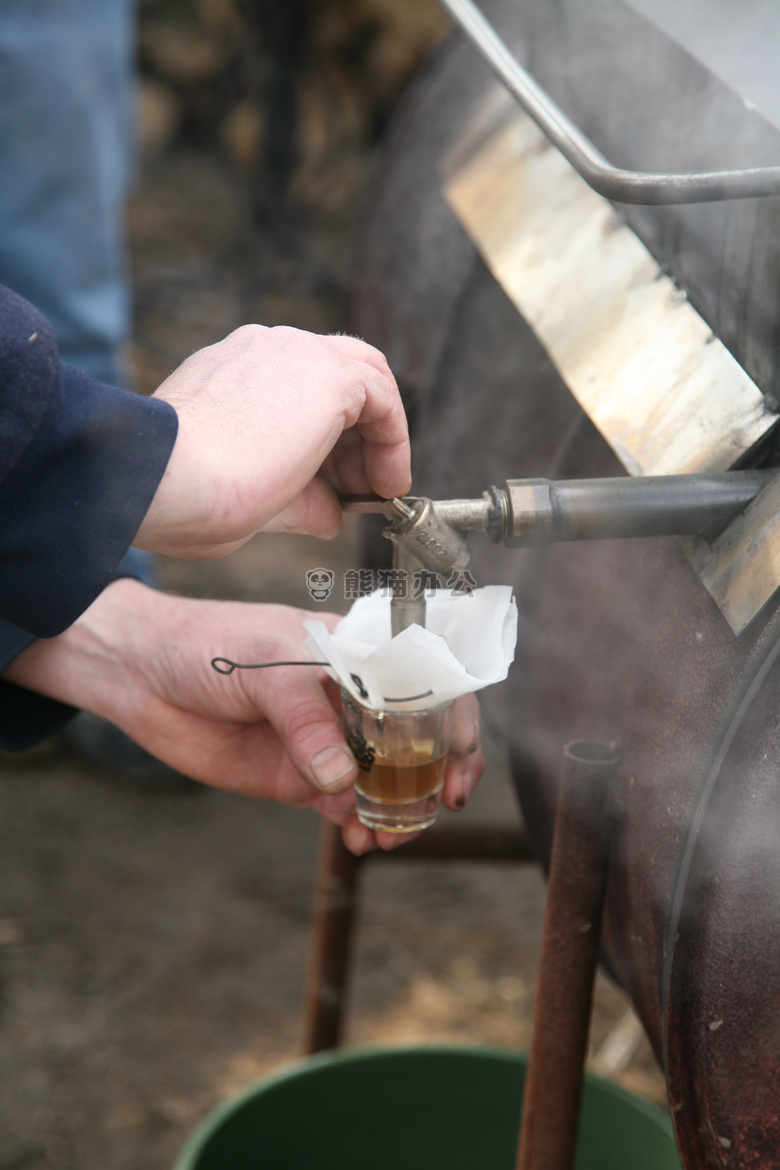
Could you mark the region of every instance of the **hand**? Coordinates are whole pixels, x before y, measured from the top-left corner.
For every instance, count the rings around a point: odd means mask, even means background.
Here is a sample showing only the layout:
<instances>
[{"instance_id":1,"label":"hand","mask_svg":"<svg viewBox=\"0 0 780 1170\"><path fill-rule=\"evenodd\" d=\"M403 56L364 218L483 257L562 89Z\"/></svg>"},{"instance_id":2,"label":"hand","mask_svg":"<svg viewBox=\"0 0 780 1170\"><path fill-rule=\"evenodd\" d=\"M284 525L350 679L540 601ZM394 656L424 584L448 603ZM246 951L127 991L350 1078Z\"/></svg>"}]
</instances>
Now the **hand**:
<instances>
[{"instance_id":1,"label":"hand","mask_svg":"<svg viewBox=\"0 0 780 1170\"><path fill-rule=\"evenodd\" d=\"M290 607L192 600L161 594L131 579L113 582L74 625L56 638L37 641L17 657L3 675L10 681L93 712L113 722L154 755L185 775L225 790L313 809L344 828L344 843L357 855L374 847L393 848L409 837L387 833L375 834L357 821L353 789L358 767L345 741L338 706L338 689L319 668L284 667L220 675L209 666L213 657L249 662L307 659L302 622L311 614ZM474 695L457 703L453 745L446 769L443 802L453 810L464 806L485 768L479 745L479 705ZM339 619L334 614L322 617L332 628Z\"/></svg>"},{"instance_id":2,"label":"hand","mask_svg":"<svg viewBox=\"0 0 780 1170\"><path fill-rule=\"evenodd\" d=\"M226 555L260 530L296 532L331 538L341 529L341 512L336 493L375 492L388 498L407 493L411 485L408 429L397 386L382 354L354 337L317 335L293 328L247 325L188 358L154 394L176 408L180 426L169 464L134 543L140 548L191 559Z\"/></svg>"}]
</instances>

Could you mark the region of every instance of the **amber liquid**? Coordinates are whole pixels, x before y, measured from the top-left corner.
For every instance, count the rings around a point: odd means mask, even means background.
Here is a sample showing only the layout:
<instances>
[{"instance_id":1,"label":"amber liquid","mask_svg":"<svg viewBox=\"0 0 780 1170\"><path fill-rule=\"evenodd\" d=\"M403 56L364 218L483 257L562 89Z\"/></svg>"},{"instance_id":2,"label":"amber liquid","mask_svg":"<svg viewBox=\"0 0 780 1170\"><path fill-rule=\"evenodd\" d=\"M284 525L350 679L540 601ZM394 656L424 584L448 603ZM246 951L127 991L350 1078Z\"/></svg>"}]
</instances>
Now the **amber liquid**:
<instances>
[{"instance_id":1,"label":"amber liquid","mask_svg":"<svg viewBox=\"0 0 780 1170\"><path fill-rule=\"evenodd\" d=\"M374 802L391 805L411 803L438 792L443 782L446 754L432 761L426 754L420 753L422 760L416 764L414 754L410 753L404 763L394 764L378 756L368 772L360 770L356 786L363 795Z\"/></svg>"}]
</instances>

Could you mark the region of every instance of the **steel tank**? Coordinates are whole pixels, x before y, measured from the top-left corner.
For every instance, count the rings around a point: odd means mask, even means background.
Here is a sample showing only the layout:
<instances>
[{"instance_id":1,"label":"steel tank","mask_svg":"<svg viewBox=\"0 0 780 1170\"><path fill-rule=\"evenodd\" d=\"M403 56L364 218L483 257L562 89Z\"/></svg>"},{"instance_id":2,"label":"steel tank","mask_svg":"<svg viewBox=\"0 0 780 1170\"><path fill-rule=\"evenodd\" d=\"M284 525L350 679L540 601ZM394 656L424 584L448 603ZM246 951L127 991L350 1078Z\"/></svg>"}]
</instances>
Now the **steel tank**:
<instances>
[{"instance_id":1,"label":"steel tank","mask_svg":"<svg viewBox=\"0 0 780 1170\"><path fill-rule=\"evenodd\" d=\"M780 1165L780 626L774 597L737 636L673 538L580 543L516 550L476 543L472 569L479 582L512 584L521 614L517 659L508 681L484 697L509 746L523 814L542 865L548 861L562 745L577 738L622 743L621 813L607 897L603 962L629 993L665 1070L678 1147L686 1167ZM540 342L488 269L443 197L441 169L453 145L492 83L489 71L463 39L455 37L415 83L390 132L361 236L353 287L353 328L385 352L403 390L413 428L414 491L435 499L471 496L508 477L583 478L625 474L617 456L577 402ZM780 162L780 133L772 118L775 84L770 60L746 34L769 9L757 2L717 5L724 28L715 36L711 4L610 0L498 0L482 5L514 50L566 111L610 158L639 170ZM774 197L732 204L620 208L620 213L773 405L780 379L780 200ZM750 78L766 112L759 112L740 90L740 77ZM367 557L380 558L383 545L368 535ZM775 456L770 442L754 459L771 463ZM729 62L729 43L742 47L743 59Z\"/></svg>"}]
</instances>

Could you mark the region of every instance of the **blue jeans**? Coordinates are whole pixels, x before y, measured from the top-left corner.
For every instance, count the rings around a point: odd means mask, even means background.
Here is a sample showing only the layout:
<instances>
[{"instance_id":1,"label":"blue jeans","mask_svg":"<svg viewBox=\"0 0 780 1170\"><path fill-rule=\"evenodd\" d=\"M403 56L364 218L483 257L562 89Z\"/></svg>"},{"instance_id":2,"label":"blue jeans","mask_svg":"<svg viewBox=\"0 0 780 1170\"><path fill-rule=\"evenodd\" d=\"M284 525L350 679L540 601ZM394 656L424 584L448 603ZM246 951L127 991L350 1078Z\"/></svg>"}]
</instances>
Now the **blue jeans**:
<instances>
[{"instance_id":1,"label":"blue jeans","mask_svg":"<svg viewBox=\"0 0 780 1170\"><path fill-rule=\"evenodd\" d=\"M123 221L133 142L132 104L134 9L133 0L0 0L0 281L32 302L52 322L63 359L101 380L120 386L127 381L120 354L130 335L130 300L125 263Z\"/></svg>"}]
</instances>

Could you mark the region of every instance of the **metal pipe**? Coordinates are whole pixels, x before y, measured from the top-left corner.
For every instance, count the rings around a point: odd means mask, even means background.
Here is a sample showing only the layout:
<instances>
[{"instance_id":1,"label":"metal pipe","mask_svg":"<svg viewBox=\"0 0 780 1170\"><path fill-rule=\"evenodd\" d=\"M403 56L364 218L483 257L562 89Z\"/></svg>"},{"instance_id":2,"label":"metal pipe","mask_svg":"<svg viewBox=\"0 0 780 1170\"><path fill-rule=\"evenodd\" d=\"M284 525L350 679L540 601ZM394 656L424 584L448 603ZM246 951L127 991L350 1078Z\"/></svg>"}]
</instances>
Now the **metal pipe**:
<instances>
[{"instance_id":1,"label":"metal pipe","mask_svg":"<svg viewBox=\"0 0 780 1170\"><path fill-rule=\"evenodd\" d=\"M503 540L510 548L566 541L675 535L697 535L709 541L715 538L755 497L777 473L776 469L701 476L629 477L554 482L542 479L506 481L506 507L502 529L494 538Z\"/></svg>"},{"instance_id":2,"label":"metal pipe","mask_svg":"<svg viewBox=\"0 0 780 1170\"><path fill-rule=\"evenodd\" d=\"M531 1048L524 1095L517 1170L571 1170L574 1160L581 1092L612 835L614 799L620 757L616 746L592 742L579 742L566 745L556 812Z\"/></svg>"},{"instance_id":3,"label":"metal pipe","mask_svg":"<svg viewBox=\"0 0 780 1170\"><path fill-rule=\"evenodd\" d=\"M340 828L325 821L321 828L315 881L311 949L304 1012L304 1053L311 1054L338 1046L341 1039L346 1003L350 953L358 901L360 869L369 861L450 861L527 862L536 861L524 829L490 825L436 828L396 850L377 850L355 858L343 844Z\"/></svg>"},{"instance_id":4,"label":"metal pipe","mask_svg":"<svg viewBox=\"0 0 780 1170\"><path fill-rule=\"evenodd\" d=\"M393 568L391 609L391 636L395 637L415 623L424 628L426 623L426 602L424 590L416 587L420 579L417 575L425 572L425 568L414 554L404 543L394 543L393 552Z\"/></svg>"},{"instance_id":5,"label":"metal pipe","mask_svg":"<svg viewBox=\"0 0 780 1170\"><path fill-rule=\"evenodd\" d=\"M491 510L495 502L486 494L480 499L455 499L435 502L436 515L445 523L464 533L473 532L487 532L489 528Z\"/></svg>"},{"instance_id":6,"label":"metal pipe","mask_svg":"<svg viewBox=\"0 0 780 1170\"><path fill-rule=\"evenodd\" d=\"M780 194L780 166L685 173L643 173L615 167L571 121L521 64L472 0L440 0L443 5L489 64L499 79L548 138L593 190L610 200L623 203L651 205L722 201Z\"/></svg>"},{"instance_id":7,"label":"metal pipe","mask_svg":"<svg viewBox=\"0 0 780 1170\"><path fill-rule=\"evenodd\" d=\"M471 553L464 533L486 532L494 542L502 541L510 548L549 544L553 542L694 534L711 542L759 493L777 475L776 469L704 475L637 477L560 481L542 479L508 480L503 488L491 487L481 498L432 501L424 497L388 500L367 496L342 498L344 511L381 512L392 522L386 534L393 542L391 626L393 638L413 624L425 627L426 607L423 578L426 572L443 573L467 567Z\"/></svg>"},{"instance_id":8,"label":"metal pipe","mask_svg":"<svg viewBox=\"0 0 780 1170\"><path fill-rule=\"evenodd\" d=\"M419 859L449 861L532 862L536 859L524 829L476 825L460 827L434 828L417 838L404 844L403 848L387 851L380 850L365 855L365 860L386 861L401 861Z\"/></svg>"},{"instance_id":9,"label":"metal pipe","mask_svg":"<svg viewBox=\"0 0 780 1170\"><path fill-rule=\"evenodd\" d=\"M511 479L501 488L493 487L479 499L386 501L378 497L343 497L343 510L382 513L394 520L390 535L397 547L404 545L418 557L426 556L426 568L442 571L468 564L468 547L462 533L487 532L494 541L517 547L561 541L694 534L710 541L751 502L777 474L777 468L679 476L623 477L581 480ZM406 509L400 523L391 508L400 502ZM425 541L433 533L438 547L433 550L420 541L420 533Z\"/></svg>"},{"instance_id":10,"label":"metal pipe","mask_svg":"<svg viewBox=\"0 0 780 1170\"><path fill-rule=\"evenodd\" d=\"M311 952L304 1015L304 1053L311 1054L335 1047L340 1043L346 993L350 946L357 895L358 876L361 859L352 855L343 844L340 827L324 821L320 831L319 852L315 881Z\"/></svg>"}]
</instances>

